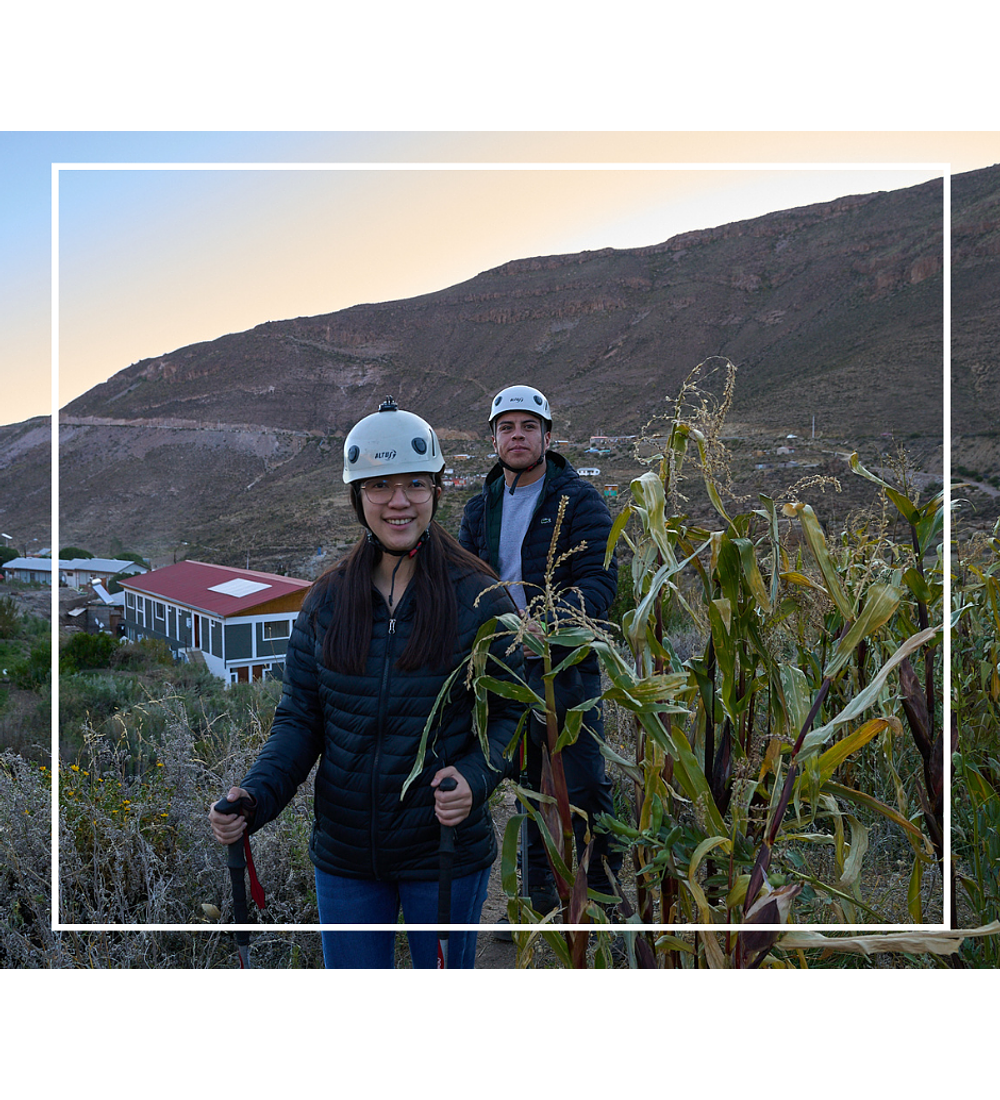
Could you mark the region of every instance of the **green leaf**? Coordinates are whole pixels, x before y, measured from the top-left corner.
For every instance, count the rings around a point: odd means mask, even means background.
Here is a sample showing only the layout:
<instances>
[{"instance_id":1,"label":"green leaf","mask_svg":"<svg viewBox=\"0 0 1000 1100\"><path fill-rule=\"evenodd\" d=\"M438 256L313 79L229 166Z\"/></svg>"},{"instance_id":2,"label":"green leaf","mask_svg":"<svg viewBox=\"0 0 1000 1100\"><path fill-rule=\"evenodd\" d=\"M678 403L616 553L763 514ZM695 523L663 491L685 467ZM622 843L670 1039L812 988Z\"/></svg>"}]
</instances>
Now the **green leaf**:
<instances>
[{"instance_id":1,"label":"green leaf","mask_svg":"<svg viewBox=\"0 0 1000 1100\"><path fill-rule=\"evenodd\" d=\"M772 601L762 577L753 544L749 539L742 538L733 540L738 550L743 574L758 605L764 613L770 613L772 606Z\"/></svg>"},{"instance_id":2,"label":"green leaf","mask_svg":"<svg viewBox=\"0 0 1000 1100\"><path fill-rule=\"evenodd\" d=\"M517 858L518 846L521 826L528 814L513 814L508 821L505 829L501 854L501 880L502 888L507 897L512 898L518 896Z\"/></svg>"},{"instance_id":3,"label":"green leaf","mask_svg":"<svg viewBox=\"0 0 1000 1100\"><path fill-rule=\"evenodd\" d=\"M872 796L864 792L832 782L828 782L823 785L823 790L837 797L865 807L893 822L907 833L910 839L919 843L930 853L930 842L925 838L919 828L891 807Z\"/></svg>"},{"instance_id":4,"label":"green leaf","mask_svg":"<svg viewBox=\"0 0 1000 1100\"><path fill-rule=\"evenodd\" d=\"M705 476L703 480L710 500L713 506L728 526L732 521L725 509L714 483L711 478ZM704 469L711 468L706 448L706 439L703 433L694 428L689 428L690 436L695 440Z\"/></svg>"},{"instance_id":5,"label":"green leaf","mask_svg":"<svg viewBox=\"0 0 1000 1100\"><path fill-rule=\"evenodd\" d=\"M632 505L626 504L613 522L606 548L604 564L606 570L609 566L618 541L633 512Z\"/></svg>"},{"instance_id":6,"label":"green leaf","mask_svg":"<svg viewBox=\"0 0 1000 1100\"><path fill-rule=\"evenodd\" d=\"M827 547L826 540L816 515L808 505L799 503L789 506L798 517L806 540L823 576L826 592L846 621L854 619L854 608L843 589L837 569Z\"/></svg>"},{"instance_id":7,"label":"green leaf","mask_svg":"<svg viewBox=\"0 0 1000 1100\"><path fill-rule=\"evenodd\" d=\"M891 724L887 719L878 718L870 720L821 754L817 762L820 776L823 783L831 779L837 768L853 753L865 745Z\"/></svg>"},{"instance_id":8,"label":"green leaf","mask_svg":"<svg viewBox=\"0 0 1000 1100\"><path fill-rule=\"evenodd\" d=\"M575 647L586 647L592 642L595 636L594 631L577 626L568 626L554 630L546 634L546 639L550 644L568 648ZM586 655L585 651L577 660L582 660Z\"/></svg>"},{"instance_id":9,"label":"green leaf","mask_svg":"<svg viewBox=\"0 0 1000 1100\"><path fill-rule=\"evenodd\" d=\"M806 721L812 706L812 696L810 687L804 671L796 665L783 663L778 666L779 678L785 703L784 712L788 734L796 736Z\"/></svg>"},{"instance_id":10,"label":"green leaf","mask_svg":"<svg viewBox=\"0 0 1000 1100\"><path fill-rule=\"evenodd\" d=\"M586 644L579 645L579 648L575 649L548 673L544 675L544 679L553 679L560 673L566 669L579 663L586 659L592 651L592 645L589 643L594 639L594 635L590 635Z\"/></svg>"},{"instance_id":11,"label":"green leaf","mask_svg":"<svg viewBox=\"0 0 1000 1100\"><path fill-rule=\"evenodd\" d=\"M832 719L824 725L808 733L800 749L800 758L814 751L827 740L836 728L854 719L875 704L889 675L903 659L920 647L934 640L938 632L936 628L929 628L908 638L883 665L865 688L860 692Z\"/></svg>"},{"instance_id":12,"label":"green leaf","mask_svg":"<svg viewBox=\"0 0 1000 1100\"><path fill-rule=\"evenodd\" d=\"M633 494L645 509L645 528L649 536L655 543L666 561L671 562L673 558L673 552L666 534L665 517L665 501L663 485L659 477L653 471L647 471L630 483Z\"/></svg>"},{"instance_id":13,"label":"green leaf","mask_svg":"<svg viewBox=\"0 0 1000 1100\"><path fill-rule=\"evenodd\" d=\"M903 573L903 580L915 598L926 605L932 604L943 591L943 586L939 585L931 586L915 567L911 567Z\"/></svg>"},{"instance_id":14,"label":"green leaf","mask_svg":"<svg viewBox=\"0 0 1000 1100\"><path fill-rule=\"evenodd\" d=\"M909 523L915 523L918 518L918 509L907 497L891 486L884 480L862 466L856 452L850 456L849 464L852 471L873 483L881 487L903 517Z\"/></svg>"},{"instance_id":15,"label":"green leaf","mask_svg":"<svg viewBox=\"0 0 1000 1100\"><path fill-rule=\"evenodd\" d=\"M769 536L772 546L772 565L769 598L769 606L773 608L778 600L779 587L780 557L780 535L776 508L773 499L761 493L758 498L764 506L763 511L757 512L769 521Z\"/></svg>"},{"instance_id":16,"label":"green leaf","mask_svg":"<svg viewBox=\"0 0 1000 1100\"><path fill-rule=\"evenodd\" d=\"M637 717L640 723L653 740L674 757L674 779L686 798L692 803L695 816L704 815L706 831L710 831L714 835L725 835L727 829L716 805L704 772L683 732L677 726L668 730L655 714L638 713Z\"/></svg>"},{"instance_id":17,"label":"green leaf","mask_svg":"<svg viewBox=\"0 0 1000 1100\"><path fill-rule=\"evenodd\" d=\"M591 708L582 706L567 710L563 727L556 742L555 751L559 752L568 746L575 744L579 736L584 716L584 711Z\"/></svg>"},{"instance_id":18,"label":"green leaf","mask_svg":"<svg viewBox=\"0 0 1000 1100\"><path fill-rule=\"evenodd\" d=\"M544 705L544 700L522 682L512 682L484 674L475 680L477 690L484 689L502 697L519 701L531 705Z\"/></svg>"},{"instance_id":19,"label":"green leaf","mask_svg":"<svg viewBox=\"0 0 1000 1100\"><path fill-rule=\"evenodd\" d=\"M928 551L942 532L944 519L943 500L943 490L924 505L921 510L921 516L916 525L919 546L922 553Z\"/></svg>"},{"instance_id":20,"label":"green leaf","mask_svg":"<svg viewBox=\"0 0 1000 1100\"><path fill-rule=\"evenodd\" d=\"M921 892L923 865L921 859L914 859L908 884L907 901L907 908L915 924L923 924L923 916Z\"/></svg>"},{"instance_id":21,"label":"green leaf","mask_svg":"<svg viewBox=\"0 0 1000 1100\"><path fill-rule=\"evenodd\" d=\"M888 621L895 612L900 602L901 594L897 588L884 584L872 584L867 592L864 607L847 633L841 640L824 670L824 678L833 677L843 668L862 639L871 635Z\"/></svg>"}]
</instances>

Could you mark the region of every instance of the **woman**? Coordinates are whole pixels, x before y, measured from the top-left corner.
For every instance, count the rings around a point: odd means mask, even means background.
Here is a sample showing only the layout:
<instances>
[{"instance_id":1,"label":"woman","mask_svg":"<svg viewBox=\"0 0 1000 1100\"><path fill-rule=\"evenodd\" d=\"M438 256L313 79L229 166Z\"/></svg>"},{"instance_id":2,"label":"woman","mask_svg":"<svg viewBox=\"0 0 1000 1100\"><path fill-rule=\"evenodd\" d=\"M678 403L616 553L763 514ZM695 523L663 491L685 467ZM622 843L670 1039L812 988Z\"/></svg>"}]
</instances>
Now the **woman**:
<instances>
[{"instance_id":1,"label":"woman","mask_svg":"<svg viewBox=\"0 0 1000 1100\"><path fill-rule=\"evenodd\" d=\"M458 677L430 732L421 769L402 792L416 761L424 725L447 678L468 656L481 624L514 608L508 595L494 585L496 576L432 520L440 497L444 461L435 432L419 416L400 410L390 397L376 413L361 420L345 439L344 480L365 535L347 557L324 574L310 590L291 635L285 665L284 688L269 737L247 777L226 795L230 803L247 796L253 808L250 819L210 810L213 835L227 845L276 817L320 758L315 783L315 818L310 845L322 924L394 924L401 906L407 924L436 924L440 826L456 826L451 923L478 924L496 846L487 798L505 774L504 750L514 736L521 707L490 699L487 760L473 727L473 697ZM322 933L325 967L392 967L394 932L335 931ZM414 967L436 966L436 932L408 934ZM476 933L450 935L449 967L473 967ZM458 781L454 790L439 789L448 775Z\"/></svg>"}]
</instances>

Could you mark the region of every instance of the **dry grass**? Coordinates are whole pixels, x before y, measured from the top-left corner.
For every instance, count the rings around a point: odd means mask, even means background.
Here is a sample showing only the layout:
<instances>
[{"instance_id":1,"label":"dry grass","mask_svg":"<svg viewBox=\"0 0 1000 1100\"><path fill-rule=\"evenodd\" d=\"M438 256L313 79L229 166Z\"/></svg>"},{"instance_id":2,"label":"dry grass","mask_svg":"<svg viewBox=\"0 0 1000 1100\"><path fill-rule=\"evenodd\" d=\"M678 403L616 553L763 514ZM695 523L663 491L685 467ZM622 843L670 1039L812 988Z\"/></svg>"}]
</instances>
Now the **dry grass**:
<instances>
[{"instance_id":1,"label":"dry grass","mask_svg":"<svg viewBox=\"0 0 1000 1100\"><path fill-rule=\"evenodd\" d=\"M125 716L131 736L115 739L91 732L77 763L62 763L60 783L59 923L130 926L127 932L52 932L49 905L51 772L9 751L0 758L0 966L57 968L220 967L233 965L233 942L214 927L232 920L229 882L224 850L210 837L207 809L249 767L270 722L258 715L243 729L225 717L213 723L210 757L196 741L184 702L174 694ZM263 920L274 924L316 923L312 866L307 856L311 784L306 784L279 820L253 838L254 859L268 898ZM254 938L254 962L271 968L323 966L319 934L266 934ZM206 931L141 933L143 924L202 924Z\"/></svg>"}]
</instances>

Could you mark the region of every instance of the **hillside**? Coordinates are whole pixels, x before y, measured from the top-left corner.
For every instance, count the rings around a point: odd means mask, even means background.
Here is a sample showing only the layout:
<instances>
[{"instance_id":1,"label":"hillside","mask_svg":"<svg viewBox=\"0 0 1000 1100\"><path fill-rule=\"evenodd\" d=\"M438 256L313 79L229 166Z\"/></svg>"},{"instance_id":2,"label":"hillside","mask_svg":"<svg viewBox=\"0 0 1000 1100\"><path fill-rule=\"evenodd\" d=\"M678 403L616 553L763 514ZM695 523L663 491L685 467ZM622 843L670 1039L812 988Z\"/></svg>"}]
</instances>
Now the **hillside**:
<instances>
[{"instance_id":1,"label":"hillside","mask_svg":"<svg viewBox=\"0 0 1000 1100\"><path fill-rule=\"evenodd\" d=\"M730 426L742 445L749 482L761 456L791 433L828 440L826 463L843 472L832 452L857 447L871 461L890 436L907 444L921 468L941 476L942 187L939 181L899 191L856 196L682 235L651 247L515 260L438 293L262 325L134 364L66 406L60 427L61 539L104 552L112 542L168 558L195 543L218 558L305 570L316 556L353 532L344 518L339 462L341 436L388 393L433 422L451 452L475 453L484 469L488 448L484 410L493 392L512 380L529 380L546 391L556 413L555 435L580 445L569 456L579 462L591 434L630 435L660 412L694 365L712 355L727 355L741 368ZM989 431L991 406L982 397L995 386L994 317L988 308L998 278L999 168L953 179L955 393L953 404L969 437ZM0 429L0 462L8 473L0 490L0 518L21 527L43 525L47 479L43 421ZM601 478L625 483L642 468L623 450L604 461Z\"/></svg>"},{"instance_id":2,"label":"hillside","mask_svg":"<svg viewBox=\"0 0 1000 1100\"><path fill-rule=\"evenodd\" d=\"M560 430L573 439L600 431L635 432L695 364L710 355L725 355L741 365L743 377L736 413L769 428L800 427L803 413L837 411L841 431L940 431L940 403L906 402L887 416L884 394L902 395L913 370L940 364L941 298L941 184L934 182L897 192L858 196L683 235L649 248L603 251L513 261L446 290L408 300L358 306L332 314L267 324L130 366L65 407L67 417L167 418L343 433L389 391L442 428L482 431L468 411L482 405L513 375L529 377L553 396L560 411Z\"/></svg>"},{"instance_id":3,"label":"hillside","mask_svg":"<svg viewBox=\"0 0 1000 1100\"><path fill-rule=\"evenodd\" d=\"M956 476L989 483L960 492L970 502L963 505L958 517L980 528L989 528L1000 514L996 490L1000 485L1000 419L997 411L1000 400L1000 279L1000 169L994 167L953 177L952 256L952 345L951 432L952 462Z\"/></svg>"}]
</instances>

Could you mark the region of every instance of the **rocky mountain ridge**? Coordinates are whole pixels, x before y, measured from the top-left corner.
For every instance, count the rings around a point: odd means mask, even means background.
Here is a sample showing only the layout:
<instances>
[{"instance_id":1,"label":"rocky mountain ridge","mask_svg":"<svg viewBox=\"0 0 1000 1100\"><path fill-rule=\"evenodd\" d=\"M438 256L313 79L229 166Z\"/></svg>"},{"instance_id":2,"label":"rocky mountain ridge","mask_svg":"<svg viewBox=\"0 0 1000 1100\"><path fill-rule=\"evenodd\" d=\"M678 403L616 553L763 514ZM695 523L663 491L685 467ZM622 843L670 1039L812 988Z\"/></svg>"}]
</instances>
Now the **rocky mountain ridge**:
<instances>
[{"instance_id":1,"label":"rocky mountain ridge","mask_svg":"<svg viewBox=\"0 0 1000 1100\"><path fill-rule=\"evenodd\" d=\"M133 364L66 406L60 424L61 539L103 550L109 534L130 548L192 544L227 547L239 529L256 524L274 559L332 539L341 526L339 440L388 393L432 422L444 439L486 442L485 411L494 392L511 381L529 380L547 392L556 414L555 435L585 444L591 434L633 434L665 407L694 365L714 355L730 357L740 368L730 424L741 437L809 435L814 420L822 436L852 443L907 438L927 456L942 444L942 182L897 191L855 196L677 236L651 247L516 259L445 290L400 301L360 305L326 315L275 321ZM952 178L952 417L955 430L981 441L995 418L985 396L996 393L995 306L1000 266L1000 168ZM0 520L41 524L47 474L42 420L0 429ZM639 467L621 454L609 475L626 481Z\"/></svg>"}]
</instances>

